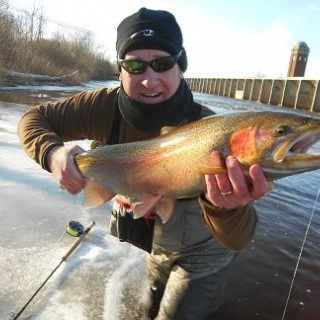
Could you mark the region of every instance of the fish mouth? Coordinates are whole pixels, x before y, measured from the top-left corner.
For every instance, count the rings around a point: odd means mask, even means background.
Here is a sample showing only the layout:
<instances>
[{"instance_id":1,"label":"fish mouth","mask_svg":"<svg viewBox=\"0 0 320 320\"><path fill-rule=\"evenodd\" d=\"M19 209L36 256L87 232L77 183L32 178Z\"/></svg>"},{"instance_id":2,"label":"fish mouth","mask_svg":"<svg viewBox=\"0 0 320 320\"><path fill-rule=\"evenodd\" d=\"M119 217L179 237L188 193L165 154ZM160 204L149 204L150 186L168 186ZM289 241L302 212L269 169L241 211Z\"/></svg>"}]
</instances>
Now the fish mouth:
<instances>
[{"instance_id":1,"label":"fish mouth","mask_svg":"<svg viewBox=\"0 0 320 320\"><path fill-rule=\"evenodd\" d=\"M308 153L309 149L320 140L320 133L309 132L302 134L293 136L278 144L276 148L272 150L261 160L260 164L268 180L269 181L304 172L320 169L320 154L313 153Z\"/></svg>"},{"instance_id":2,"label":"fish mouth","mask_svg":"<svg viewBox=\"0 0 320 320\"><path fill-rule=\"evenodd\" d=\"M300 160L316 159L320 159L320 154L308 154L309 149L314 145L320 140L320 133L316 134L312 132L308 132L301 135L296 135L288 139L286 139L283 143L278 146L273 153L273 161L276 163L281 163L285 161Z\"/></svg>"}]
</instances>

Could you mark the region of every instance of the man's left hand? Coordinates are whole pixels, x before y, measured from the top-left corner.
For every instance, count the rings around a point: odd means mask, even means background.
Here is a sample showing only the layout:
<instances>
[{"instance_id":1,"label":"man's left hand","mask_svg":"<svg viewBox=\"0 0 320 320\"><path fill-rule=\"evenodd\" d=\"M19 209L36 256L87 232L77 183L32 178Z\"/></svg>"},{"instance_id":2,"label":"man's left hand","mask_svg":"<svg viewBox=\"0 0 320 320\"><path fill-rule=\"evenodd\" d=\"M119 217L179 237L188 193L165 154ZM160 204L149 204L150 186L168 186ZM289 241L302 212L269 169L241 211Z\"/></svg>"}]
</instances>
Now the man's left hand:
<instances>
[{"instance_id":1,"label":"man's left hand","mask_svg":"<svg viewBox=\"0 0 320 320\"><path fill-rule=\"evenodd\" d=\"M220 208L231 209L244 206L253 201L258 199L263 196L268 192L268 183L262 170L259 164L252 165L249 169L249 174L251 181L249 185L243 171L237 159L231 156L228 156L225 162L225 166L228 172L219 174L205 176L207 187L206 198L215 206Z\"/></svg>"}]
</instances>

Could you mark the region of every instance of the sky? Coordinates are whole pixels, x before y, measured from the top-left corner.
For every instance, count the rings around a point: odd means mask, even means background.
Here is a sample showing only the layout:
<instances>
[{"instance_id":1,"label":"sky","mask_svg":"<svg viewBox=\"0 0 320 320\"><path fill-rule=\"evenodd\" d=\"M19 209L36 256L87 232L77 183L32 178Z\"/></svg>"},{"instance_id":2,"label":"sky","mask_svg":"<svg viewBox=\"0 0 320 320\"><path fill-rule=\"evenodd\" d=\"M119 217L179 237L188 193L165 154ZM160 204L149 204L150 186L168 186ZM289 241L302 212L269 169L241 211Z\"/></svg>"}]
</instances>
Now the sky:
<instances>
[{"instance_id":1,"label":"sky","mask_svg":"<svg viewBox=\"0 0 320 320\"><path fill-rule=\"evenodd\" d=\"M319 39L320 21L320 0L223 0L114 0L53 0L7 0L12 8L30 10L34 7L42 9L43 15L50 20L61 22L70 25L91 30L94 35L94 41L110 60L115 60L116 56L115 47L117 26L127 16L132 14L142 7L165 10L169 11L174 14L183 32L184 45L188 58L188 67L185 77L254 77L260 75L273 77L286 76L288 68L291 50L296 43L302 41L306 42L310 49L309 59L306 70L305 77L320 79L320 43ZM45 30L49 33L58 30L67 33L71 31L55 24L47 23Z\"/></svg>"}]
</instances>

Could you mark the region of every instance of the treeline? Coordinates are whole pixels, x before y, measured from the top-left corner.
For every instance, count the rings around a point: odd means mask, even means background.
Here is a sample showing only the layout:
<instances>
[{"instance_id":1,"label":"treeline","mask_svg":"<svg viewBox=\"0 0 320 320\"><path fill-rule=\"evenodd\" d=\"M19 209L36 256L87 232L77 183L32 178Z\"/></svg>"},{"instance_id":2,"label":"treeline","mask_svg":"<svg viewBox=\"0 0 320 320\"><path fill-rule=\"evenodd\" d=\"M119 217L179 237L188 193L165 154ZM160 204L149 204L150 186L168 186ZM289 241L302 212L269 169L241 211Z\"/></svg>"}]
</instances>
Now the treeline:
<instances>
[{"instance_id":1,"label":"treeline","mask_svg":"<svg viewBox=\"0 0 320 320\"><path fill-rule=\"evenodd\" d=\"M30 12L17 16L13 15L10 11L10 6L8 2L0 1L0 84L4 79L4 70L10 70L25 73L29 73L42 75L61 76L73 73L75 71L79 71L73 81L80 82L85 82L89 80L111 80L115 79L115 65L106 59L94 42L91 34L87 33L79 32L71 36L57 33L50 37L45 37L45 30L46 20L40 10L35 8Z\"/></svg>"}]
</instances>

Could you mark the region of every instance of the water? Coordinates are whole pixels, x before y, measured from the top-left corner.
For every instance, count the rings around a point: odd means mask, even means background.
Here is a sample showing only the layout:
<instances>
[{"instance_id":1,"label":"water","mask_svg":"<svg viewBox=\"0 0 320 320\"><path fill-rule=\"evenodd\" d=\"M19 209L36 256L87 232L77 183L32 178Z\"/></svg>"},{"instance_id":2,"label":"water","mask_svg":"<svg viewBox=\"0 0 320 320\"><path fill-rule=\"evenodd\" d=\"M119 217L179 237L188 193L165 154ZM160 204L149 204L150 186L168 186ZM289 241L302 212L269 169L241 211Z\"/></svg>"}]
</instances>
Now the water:
<instances>
[{"instance_id":1,"label":"water","mask_svg":"<svg viewBox=\"0 0 320 320\"><path fill-rule=\"evenodd\" d=\"M237 256L237 260L229 272L222 294L222 305L212 317L212 319L236 319L282 319L283 314L291 283L305 234L312 212L314 213L293 285L284 319L292 320L305 319L312 320L319 319L320 311L320 235L320 205L318 197L320 172L316 171L290 177L276 181L274 190L266 196L255 203L260 219L259 228L251 244ZM251 103L206 95L196 95L197 99L203 103L213 107L217 113L230 112L234 110L269 109L279 110L279 107L271 107L256 103ZM313 146L312 152L320 153L320 144Z\"/></svg>"},{"instance_id":2,"label":"water","mask_svg":"<svg viewBox=\"0 0 320 320\"><path fill-rule=\"evenodd\" d=\"M68 220L78 220L86 226L94 219L96 225L73 255L57 271L23 313L19 319L60 320L89 319L126 320L143 319L143 309L148 303L143 252L110 236L107 230L109 205L90 211L83 209L83 195L71 196L60 190L50 175L44 171L23 153L16 135L16 126L20 116L28 107L24 104L2 102L0 106L0 220L0 275L1 279L0 296L0 319L11 319L10 313L19 311L59 262L76 239L63 233ZM220 297L221 305L211 317L212 320L249 320L253 319L264 320L282 319L283 313L302 244L312 212L314 213L293 285L284 320L317 320L320 313L320 225L318 195L320 170L276 181L274 191L255 203L260 219L258 230L251 244L239 253L227 276ZM266 109L264 105L199 94L195 94L196 99L212 108L218 113L231 112L237 110ZM41 99L55 100L63 98L80 90L93 88L104 84L90 83L87 87L71 88L7 88L5 92L20 93L22 102L25 96L37 96L38 91L42 91ZM89 141L82 141L83 147L89 146ZM319 152L319 144L314 147L314 151Z\"/></svg>"}]
</instances>

